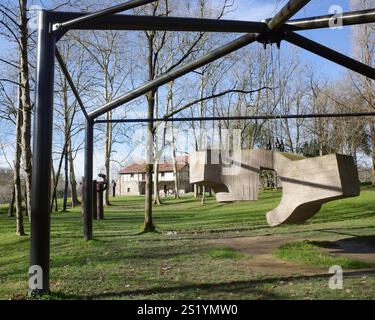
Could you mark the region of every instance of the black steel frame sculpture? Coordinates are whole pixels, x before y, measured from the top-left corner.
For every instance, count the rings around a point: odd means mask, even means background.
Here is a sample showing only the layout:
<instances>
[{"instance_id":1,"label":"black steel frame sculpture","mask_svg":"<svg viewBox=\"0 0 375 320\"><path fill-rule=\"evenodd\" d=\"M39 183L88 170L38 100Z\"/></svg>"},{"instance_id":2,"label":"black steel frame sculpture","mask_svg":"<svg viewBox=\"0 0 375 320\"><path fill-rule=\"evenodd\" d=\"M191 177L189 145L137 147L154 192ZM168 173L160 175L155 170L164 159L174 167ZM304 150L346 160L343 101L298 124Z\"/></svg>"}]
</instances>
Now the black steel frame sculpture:
<instances>
[{"instance_id":1,"label":"black steel frame sculpture","mask_svg":"<svg viewBox=\"0 0 375 320\"><path fill-rule=\"evenodd\" d=\"M94 124L108 122L104 120L97 120L100 116L184 75L257 41L265 45L275 43L279 45L284 40L334 62L375 81L375 69L295 33L296 31L328 28L335 16L330 15L293 20L288 20L307 4L311 0L291 0L271 19L260 22L188 18L121 15L117 13L151 3L158 0L133 0L123 4L91 14L64 12L40 11L38 31L36 91L34 134L31 215L30 266L39 266L42 271L42 287L28 289L30 294L41 294L49 292L50 237L50 210L53 112L54 72L56 59L68 82L86 119L85 140L85 167L84 224L84 239L92 240L93 185L93 136ZM106 104L91 112L87 112L62 57L55 44L70 30L144 30L246 33L235 40L197 59L177 68ZM161 121L264 119L329 117L375 116L375 112L365 113L294 115L265 115L246 117L177 118L168 117L161 119L134 119L115 120L111 122L136 122ZM340 17L343 26L367 23L375 23L375 9L343 13Z\"/></svg>"}]
</instances>

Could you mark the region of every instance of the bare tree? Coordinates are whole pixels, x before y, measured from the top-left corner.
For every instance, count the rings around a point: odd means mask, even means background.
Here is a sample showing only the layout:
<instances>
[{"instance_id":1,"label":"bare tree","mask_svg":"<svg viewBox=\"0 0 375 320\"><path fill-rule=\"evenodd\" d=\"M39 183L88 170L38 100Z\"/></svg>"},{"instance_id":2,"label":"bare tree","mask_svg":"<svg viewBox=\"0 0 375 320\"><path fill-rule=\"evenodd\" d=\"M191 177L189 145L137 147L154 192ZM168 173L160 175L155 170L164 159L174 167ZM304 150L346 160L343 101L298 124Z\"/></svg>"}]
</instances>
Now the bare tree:
<instances>
[{"instance_id":1,"label":"bare tree","mask_svg":"<svg viewBox=\"0 0 375 320\"><path fill-rule=\"evenodd\" d=\"M125 39L120 33L111 31L103 31L84 38L76 38L84 47L90 57L95 63L99 75L102 75L102 79L97 79L97 85L103 88L101 100L105 103L112 101L120 91L124 85L125 81L131 72L131 69L124 71L125 60L123 48L120 44L126 41ZM105 143L104 161L105 173L109 181L111 181L111 167L113 148L115 141L114 125L108 122L105 126L105 131L104 135ZM109 188L105 191L104 198L104 203L106 206L110 205L110 191ZM107 120L111 120L113 116L113 111L107 113L106 118Z\"/></svg>"},{"instance_id":2,"label":"bare tree","mask_svg":"<svg viewBox=\"0 0 375 320\"><path fill-rule=\"evenodd\" d=\"M373 65L375 54L375 49L374 24L365 24L353 27L353 39L354 49L356 54L362 62L368 65ZM375 105L374 87L371 79L364 77L359 77L353 74L353 82L352 82L357 89L358 94L366 106L365 111L374 111ZM372 117L368 117L368 128L371 140L372 154L372 169L373 173L372 178L372 184L375 188L375 121ZM373 8L375 4L375 1L371 0L351 0L351 7L356 10L363 9Z\"/></svg>"},{"instance_id":3,"label":"bare tree","mask_svg":"<svg viewBox=\"0 0 375 320\"><path fill-rule=\"evenodd\" d=\"M56 126L62 134L64 138L61 154L59 151L59 163L53 185L54 185L53 198L56 196L58 183L60 178L60 172L64 163L64 181L63 206L62 211L66 211L67 207L67 201L70 185L71 199L73 208L81 204L78 198L77 183L74 162L76 152L79 147L75 147L73 139L83 130L82 121L76 121L79 114L79 106L74 96L72 96L68 83L62 71L58 69L59 71L57 79L58 87L55 111L57 116L55 123L59 124L61 118L63 120L61 124ZM63 60L67 62L74 61L75 63L68 64L69 71L74 81L76 87L80 92L80 96L84 99L87 93L87 89L92 83L92 77L85 76L89 65L90 65L86 57L82 48L77 48L70 39L61 43L59 50Z\"/></svg>"},{"instance_id":4,"label":"bare tree","mask_svg":"<svg viewBox=\"0 0 375 320\"><path fill-rule=\"evenodd\" d=\"M22 108L22 141L21 146L22 150L23 168L25 173L26 203L27 213L30 219L31 201L31 189L32 167L31 135L32 105L30 95L30 84L29 61L29 48L28 41L29 37L28 26L27 8L28 2L27 0L19 0L19 7L20 12L19 17L19 23L20 35L19 39L20 53L20 81Z\"/></svg>"},{"instance_id":5,"label":"bare tree","mask_svg":"<svg viewBox=\"0 0 375 320\"><path fill-rule=\"evenodd\" d=\"M20 0L18 6L8 3L0 5L0 11L4 18L0 22L2 28L2 34L8 41L13 42L18 53L18 61L14 62L9 59L5 60L7 64L15 67L18 71L18 79L14 80L8 78L1 80L17 86L18 90L18 107L16 110L16 142L15 146L14 171L15 197L17 224L17 234L24 235L22 208L21 171L21 160L23 157L23 163L26 176L27 208L30 208L31 172L31 151L30 147L31 123L30 81L29 76L28 53L28 38L29 38L27 26L27 1Z\"/></svg>"},{"instance_id":6,"label":"bare tree","mask_svg":"<svg viewBox=\"0 0 375 320\"><path fill-rule=\"evenodd\" d=\"M19 159L21 158L22 148L22 125L23 119L22 105L20 105L17 112L16 125L16 142L14 164L14 183L15 195L16 217L16 234L21 236L25 235L23 219L22 200L22 192L20 168L20 163ZM19 103L21 104L23 100L19 99Z\"/></svg>"}]
</instances>

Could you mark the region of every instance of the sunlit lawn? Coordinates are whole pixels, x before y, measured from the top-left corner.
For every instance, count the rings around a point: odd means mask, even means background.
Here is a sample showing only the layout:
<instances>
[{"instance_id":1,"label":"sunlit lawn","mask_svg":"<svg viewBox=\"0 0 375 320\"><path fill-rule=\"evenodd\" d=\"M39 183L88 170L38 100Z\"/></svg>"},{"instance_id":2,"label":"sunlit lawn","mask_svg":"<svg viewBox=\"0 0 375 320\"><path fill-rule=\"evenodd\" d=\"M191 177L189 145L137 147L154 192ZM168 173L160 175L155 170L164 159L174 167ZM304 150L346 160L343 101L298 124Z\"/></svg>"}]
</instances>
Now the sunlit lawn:
<instances>
[{"instance_id":1,"label":"sunlit lawn","mask_svg":"<svg viewBox=\"0 0 375 320\"><path fill-rule=\"evenodd\" d=\"M293 298L375 298L375 276L370 273L354 275L346 279L344 290L329 290L326 276L307 277L303 276L287 279L270 274L254 273L246 262L252 260L251 256L208 244L207 240L215 238L279 234L293 235L300 239L313 236L323 240L338 239L344 237L375 236L375 190L365 188L360 197L338 201L325 205L320 213L304 225L268 228L264 213L277 206L280 199L280 192L263 192L259 201L228 204L217 204L214 199L209 199L205 205L187 196L179 200L165 199L163 204L155 208L154 215L157 233L141 234L144 198L140 197L124 197L112 199L113 206L106 209L105 220L94 222L94 241L88 242L83 241L80 207L67 213L54 213L52 217L51 236L51 298L96 299L265 299ZM27 236L21 238L15 235L15 220L8 218L4 206L0 215L0 299L21 298L26 295L29 240ZM25 221L27 234L30 226Z\"/></svg>"}]
</instances>

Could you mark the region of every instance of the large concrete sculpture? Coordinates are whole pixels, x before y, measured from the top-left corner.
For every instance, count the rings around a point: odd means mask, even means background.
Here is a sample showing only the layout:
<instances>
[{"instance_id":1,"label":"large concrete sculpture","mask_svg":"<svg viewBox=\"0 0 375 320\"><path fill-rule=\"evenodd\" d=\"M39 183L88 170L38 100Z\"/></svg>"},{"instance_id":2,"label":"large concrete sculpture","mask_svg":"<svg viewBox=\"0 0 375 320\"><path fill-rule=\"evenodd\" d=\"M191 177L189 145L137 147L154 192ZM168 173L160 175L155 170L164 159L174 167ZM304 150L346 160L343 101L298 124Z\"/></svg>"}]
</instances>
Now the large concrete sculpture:
<instances>
[{"instance_id":1,"label":"large concrete sculpture","mask_svg":"<svg viewBox=\"0 0 375 320\"><path fill-rule=\"evenodd\" d=\"M260 173L262 169L270 169L276 171L281 182L282 188L282 198L278 207L267 213L267 220L270 226L277 226L283 224L298 224L304 222L320 211L322 204L339 199L358 196L360 192L358 175L354 161L352 157L339 154L334 154L312 158L304 158L296 155L264 150L240 150L232 152L212 150L206 150L192 153L190 168L190 183L202 184L213 188L218 202L224 202L258 200Z\"/></svg>"}]
</instances>

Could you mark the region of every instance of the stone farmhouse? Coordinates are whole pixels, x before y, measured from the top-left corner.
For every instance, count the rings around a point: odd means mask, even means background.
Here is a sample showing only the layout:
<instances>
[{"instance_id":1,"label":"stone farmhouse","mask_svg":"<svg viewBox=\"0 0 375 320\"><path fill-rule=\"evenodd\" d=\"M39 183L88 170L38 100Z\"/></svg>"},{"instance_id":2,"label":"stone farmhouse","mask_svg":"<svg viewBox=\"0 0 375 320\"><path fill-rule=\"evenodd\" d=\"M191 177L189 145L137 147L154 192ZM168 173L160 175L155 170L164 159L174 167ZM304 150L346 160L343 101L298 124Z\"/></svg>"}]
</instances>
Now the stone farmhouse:
<instances>
[{"instance_id":1,"label":"stone farmhouse","mask_svg":"<svg viewBox=\"0 0 375 320\"><path fill-rule=\"evenodd\" d=\"M133 163L119 171L119 176L117 184L117 195L145 195L145 174L146 162L140 162L138 163ZM159 164L159 191L161 196L174 194L175 177L173 167L173 163L170 161L165 161ZM192 192L193 188L189 181L189 161L188 156L177 158L177 170L179 185L179 193L180 195Z\"/></svg>"}]
</instances>

